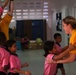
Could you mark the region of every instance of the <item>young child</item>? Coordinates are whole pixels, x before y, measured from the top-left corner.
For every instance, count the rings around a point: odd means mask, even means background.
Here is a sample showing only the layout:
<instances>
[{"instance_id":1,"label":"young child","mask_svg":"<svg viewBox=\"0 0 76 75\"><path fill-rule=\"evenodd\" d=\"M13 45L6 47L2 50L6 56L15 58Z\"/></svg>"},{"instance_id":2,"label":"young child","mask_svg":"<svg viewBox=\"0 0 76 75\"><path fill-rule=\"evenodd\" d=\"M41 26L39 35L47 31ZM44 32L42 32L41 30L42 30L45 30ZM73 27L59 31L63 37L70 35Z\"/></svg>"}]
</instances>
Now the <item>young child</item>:
<instances>
[{"instance_id":1,"label":"young child","mask_svg":"<svg viewBox=\"0 0 76 75\"><path fill-rule=\"evenodd\" d=\"M60 42L61 44L62 38L62 37L60 33L55 33L54 35L54 39L57 47L58 49L57 48L58 54L62 52ZM65 71L64 67L62 63L58 63L60 64L57 64L57 68L56 75L57 75L58 69L60 69L62 73L62 75L66 75L65 72Z\"/></svg>"},{"instance_id":2,"label":"young child","mask_svg":"<svg viewBox=\"0 0 76 75\"><path fill-rule=\"evenodd\" d=\"M44 47L45 55L44 53L45 59L44 70L44 74L42 75L55 75L56 71L56 68L57 64L52 64L48 63L47 59L49 58L51 58L49 59L53 61L53 57L54 58L56 53L57 53L56 47L54 41L47 41L44 43Z\"/></svg>"},{"instance_id":3,"label":"young child","mask_svg":"<svg viewBox=\"0 0 76 75\"><path fill-rule=\"evenodd\" d=\"M8 65L9 63L10 53L7 51L5 46L6 38L3 32L0 32L0 75L7 75Z\"/></svg>"},{"instance_id":4,"label":"young child","mask_svg":"<svg viewBox=\"0 0 76 75\"><path fill-rule=\"evenodd\" d=\"M29 47L29 40L26 34L24 37L23 36L21 40L22 46L23 51L24 49L28 49Z\"/></svg>"},{"instance_id":5,"label":"young child","mask_svg":"<svg viewBox=\"0 0 76 75\"><path fill-rule=\"evenodd\" d=\"M22 74L26 75L30 75L32 74L28 71L24 71L20 69L23 67L25 67L29 65L27 64L26 63L21 65L20 59L19 58L17 54L16 53L17 48L16 43L16 41L14 40L8 40L6 43L6 47L8 50L8 52L9 50L11 55L10 56L10 67L8 75L19 75L19 73Z\"/></svg>"},{"instance_id":6,"label":"young child","mask_svg":"<svg viewBox=\"0 0 76 75\"><path fill-rule=\"evenodd\" d=\"M55 75L56 71L57 63L60 63L55 61L53 60L57 60L63 57L65 53L63 53L60 55L61 54L57 55L57 47L55 43L53 42L55 41L47 41L44 43L44 47L45 55L44 53L45 59L44 70L44 74L42 75ZM70 45L68 49L67 48L66 53L71 50L74 49L73 45Z\"/></svg>"}]
</instances>

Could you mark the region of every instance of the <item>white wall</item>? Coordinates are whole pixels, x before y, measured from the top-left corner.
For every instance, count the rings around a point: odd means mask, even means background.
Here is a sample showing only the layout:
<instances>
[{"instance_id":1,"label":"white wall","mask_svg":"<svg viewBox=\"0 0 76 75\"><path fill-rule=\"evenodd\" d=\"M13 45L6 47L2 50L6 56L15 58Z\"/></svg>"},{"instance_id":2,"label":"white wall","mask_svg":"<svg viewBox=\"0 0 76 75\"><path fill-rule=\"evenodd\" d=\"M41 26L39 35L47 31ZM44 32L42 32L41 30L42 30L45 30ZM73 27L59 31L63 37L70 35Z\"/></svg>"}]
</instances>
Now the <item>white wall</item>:
<instances>
[{"instance_id":1,"label":"white wall","mask_svg":"<svg viewBox=\"0 0 76 75\"><path fill-rule=\"evenodd\" d=\"M62 44L61 42L62 47L63 47L68 44L68 37L65 33L64 31L60 32L61 31L56 31L56 13L61 12L62 12L62 19L67 16L70 15L74 17L76 17L75 13L76 15L76 7L74 6L76 6L75 2L76 2L75 0L51 0L52 7L51 5L53 13L53 17L52 20L53 18L52 29L52 40L53 38L54 33L59 32L57 33L61 33L62 36Z\"/></svg>"},{"instance_id":2,"label":"white wall","mask_svg":"<svg viewBox=\"0 0 76 75\"><path fill-rule=\"evenodd\" d=\"M67 37L67 36L63 30L62 28L62 31L57 31L56 28L56 13L61 12L62 12L62 17L63 19L66 15L66 10L65 9L67 8L63 8L63 9L59 11L58 9L58 11L56 10L53 11L53 17L52 30L52 38L53 40L53 35L56 33L60 33L62 36L62 40L61 44L63 48L65 45L67 45L68 42Z\"/></svg>"}]
</instances>

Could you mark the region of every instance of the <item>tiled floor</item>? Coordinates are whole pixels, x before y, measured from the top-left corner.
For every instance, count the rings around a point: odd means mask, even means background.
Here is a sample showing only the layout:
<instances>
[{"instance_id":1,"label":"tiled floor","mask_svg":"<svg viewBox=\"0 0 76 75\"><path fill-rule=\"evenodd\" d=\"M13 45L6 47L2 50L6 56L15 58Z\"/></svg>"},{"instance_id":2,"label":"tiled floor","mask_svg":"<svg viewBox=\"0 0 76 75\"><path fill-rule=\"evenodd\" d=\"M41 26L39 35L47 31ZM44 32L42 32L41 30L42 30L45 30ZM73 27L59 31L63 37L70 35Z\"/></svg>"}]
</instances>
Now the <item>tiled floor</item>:
<instances>
[{"instance_id":1,"label":"tiled floor","mask_svg":"<svg viewBox=\"0 0 76 75\"><path fill-rule=\"evenodd\" d=\"M44 55L43 57L44 51L42 50L26 50L24 51L18 50L17 53L18 54L20 59L22 63L28 62L29 63L29 67L27 68L23 68L23 70L25 70L29 69L31 71L32 75L43 75L44 59ZM76 62L73 63L65 64L64 65L66 73L66 75L76 75ZM57 75L61 75L61 74L60 70L59 70Z\"/></svg>"}]
</instances>

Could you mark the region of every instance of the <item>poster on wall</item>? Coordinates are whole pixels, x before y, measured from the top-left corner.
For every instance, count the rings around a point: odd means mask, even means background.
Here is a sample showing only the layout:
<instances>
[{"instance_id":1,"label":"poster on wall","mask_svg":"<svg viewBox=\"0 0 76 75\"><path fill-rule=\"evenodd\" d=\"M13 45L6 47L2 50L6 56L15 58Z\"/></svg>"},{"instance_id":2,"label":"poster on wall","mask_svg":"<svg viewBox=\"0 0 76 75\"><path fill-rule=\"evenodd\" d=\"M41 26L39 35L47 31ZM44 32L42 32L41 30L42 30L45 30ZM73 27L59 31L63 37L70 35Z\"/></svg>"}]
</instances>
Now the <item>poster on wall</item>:
<instances>
[{"instance_id":1,"label":"poster on wall","mask_svg":"<svg viewBox=\"0 0 76 75\"><path fill-rule=\"evenodd\" d=\"M61 13L56 13L56 30L58 31L62 31L62 13L60 12Z\"/></svg>"}]
</instances>

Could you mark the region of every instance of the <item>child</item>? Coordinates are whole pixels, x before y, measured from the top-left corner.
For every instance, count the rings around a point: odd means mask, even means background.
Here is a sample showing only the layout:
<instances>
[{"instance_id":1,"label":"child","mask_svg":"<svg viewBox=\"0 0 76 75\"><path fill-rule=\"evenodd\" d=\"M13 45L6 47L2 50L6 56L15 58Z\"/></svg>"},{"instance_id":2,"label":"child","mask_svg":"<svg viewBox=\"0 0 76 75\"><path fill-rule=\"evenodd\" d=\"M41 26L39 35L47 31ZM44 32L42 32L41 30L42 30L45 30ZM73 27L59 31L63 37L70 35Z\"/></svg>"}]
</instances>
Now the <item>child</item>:
<instances>
[{"instance_id":1,"label":"child","mask_svg":"<svg viewBox=\"0 0 76 75\"><path fill-rule=\"evenodd\" d=\"M57 64L55 63L60 63L52 60L57 60L61 58L63 58L61 57L65 55L63 54L65 54L69 51L75 48L73 46L69 46L69 47L66 51L66 53L62 53L62 55L58 54L60 55L57 55L57 47L55 43L53 42L55 41L47 41L44 43L44 47L45 55L44 53L45 59L44 70L44 74L42 75L55 75L56 71ZM52 62L53 62L53 63L52 64Z\"/></svg>"},{"instance_id":2,"label":"child","mask_svg":"<svg viewBox=\"0 0 76 75\"><path fill-rule=\"evenodd\" d=\"M16 53L17 48L16 43L16 41L14 40L8 40L6 43L6 47L8 50L8 52L9 50L11 55L10 56L10 67L8 75L19 75L19 73L22 74L27 75L31 75L29 71L24 71L20 69L23 67L25 67L29 65L25 63L26 64L21 65L21 63L19 59L17 54Z\"/></svg>"},{"instance_id":3,"label":"child","mask_svg":"<svg viewBox=\"0 0 76 75\"><path fill-rule=\"evenodd\" d=\"M56 69L57 64L52 64L48 63L47 59L50 58L50 60L54 60L52 59L56 56L53 55L55 55L57 51L56 52L56 47L54 41L47 41L44 43L44 47L45 55L44 53L45 59L44 70L44 74L42 75L55 75Z\"/></svg>"},{"instance_id":4,"label":"child","mask_svg":"<svg viewBox=\"0 0 76 75\"><path fill-rule=\"evenodd\" d=\"M22 45L22 49L28 49L29 47L29 40L26 34L24 37L22 37L21 41Z\"/></svg>"},{"instance_id":5,"label":"child","mask_svg":"<svg viewBox=\"0 0 76 75\"><path fill-rule=\"evenodd\" d=\"M57 48L58 54L62 52L60 42L61 44L62 38L62 37L60 33L55 33L54 35L54 39L57 47L58 49ZM58 64L57 63L57 68L56 75L58 71L59 68L61 70L62 74L62 75L66 75L65 72L64 68L62 63Z\"/></svg>"},{"instance_id":6,"label":"child","mask_svg":"<svg viewBox=\"0 0 76 75\"><path fill-rule=\"evenodd\" d=\"M5 46L6 38L3 32L0 32L0 75L7 75L8 63L9 63L10 53L7 51L6 50Z\"/></svg>"}]
</instances>

